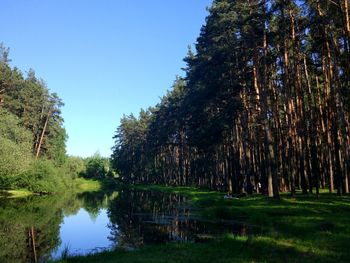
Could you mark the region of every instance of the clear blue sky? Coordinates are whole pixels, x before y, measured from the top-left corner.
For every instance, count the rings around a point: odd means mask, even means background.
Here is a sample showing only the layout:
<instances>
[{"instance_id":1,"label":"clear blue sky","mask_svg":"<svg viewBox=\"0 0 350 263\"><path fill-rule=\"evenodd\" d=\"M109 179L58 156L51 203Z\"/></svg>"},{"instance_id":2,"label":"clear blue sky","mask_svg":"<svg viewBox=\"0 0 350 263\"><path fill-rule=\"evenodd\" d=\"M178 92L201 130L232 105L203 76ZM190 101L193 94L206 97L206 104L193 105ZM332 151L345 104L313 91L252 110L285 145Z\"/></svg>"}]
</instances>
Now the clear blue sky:
<instances>
[{"instance_id":1,"label":"clear blue sky","mask_svg":"<svg viewBox=\"0 0 350 263\"><path fill-rule=\"evenodd\" d=\"M72 155L89 156L98 151L105 156L109 156L113 142L112 137L123 114L138 113L140 109L155 105L171 86L177 74L183 74L180 67L184 67L183 59L187 52L187 46L195 42L207 14L206 7L211 6L212 0L36 0L1 0L1 14L0 41L10 48L10 56L13 65L25 72L32 67L38 76L46 81L50 90L58 93L65 103L63 114L66 129L68 133L67 152Z\"/></svg>"}]
</instances>

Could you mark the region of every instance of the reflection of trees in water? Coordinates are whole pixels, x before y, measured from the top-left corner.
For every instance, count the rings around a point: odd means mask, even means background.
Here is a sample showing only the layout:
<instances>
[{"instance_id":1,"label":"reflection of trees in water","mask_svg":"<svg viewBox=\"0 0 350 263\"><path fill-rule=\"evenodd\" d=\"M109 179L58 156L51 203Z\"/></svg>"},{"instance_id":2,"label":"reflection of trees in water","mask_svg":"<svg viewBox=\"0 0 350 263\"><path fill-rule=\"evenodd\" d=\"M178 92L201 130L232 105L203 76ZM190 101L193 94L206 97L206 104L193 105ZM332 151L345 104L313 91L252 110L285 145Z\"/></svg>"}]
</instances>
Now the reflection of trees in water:
<instances>
[{"instance_id":1,"label":"reflection of trees in water","mask_svg":"<svg viewBox=\"0 0 350 263\"><path fill-rule=\"evenodd\" d=\"M55 247L59 244L59 226L63 218L61 209L64 205L64 200L60 197L37 197L33 196L25 199L0 200L0 238L1 242L0 247L0 262L34 262L42 256L47 254Z\"/></svg>"},{"instance_id":2,"label":"reflection of trees in water","mask_svg":"<svg viewBox=\"0 0 350 263\"><path fill-rule=\"evenodd\" d=\"M59 227L63 220L63 216L74 215L83 207L87 210L92 218L98 215L100 208L107 208L109 202L118 196L118 192L110 193L96 192L94 193L82 193L77 196L71 193L65 195L45 196L32 196L22 199L0 199L0 262L12 263L27 262L34 262L49 256L60 244Z\"/></svg>"},{"instance_id":3,"label":"reflection of trees in water","mask_svg":"<svg viewBox=\"0 0 350 263\"><path fill-rule=\"evenodd\" d=\"M109 215L111 222L111 239L115 241L119 246L128 247L137 247L145 243L149 243L160 242L169 240L169 232L170 228L173 228L172 222L183 215L188 210L185 208L179 208L185 201L184 197L172 194L163 194L152 192L124 190L120 192L119 197L110 203L109 210Z\"/></svg>"},{"instance_id":4,"label":"reflection of trees in water","mask_svg":"<svg viewBox=\"0 0 350 263\"><path fill-rule=\"evenodd\" d=\"M189 217L189 209L185 206L187 202L185 197L174 194L169 194L130 190L123 190L120 194L119 198L110 203L109 214L111 221L111 239L115 241L120 247L137 247L144 244L157 243L171 241L186 241L192 238L191 233L196 232L197 222Z\"/></svg>"},{"instance_id":5,"label":"reflection of trees in water","mask_svg":"<svg viewBox=\"0 0 350 263\"><path fill-rule=\"evenodd\" d=\"M189 241L198 241L202 236L209 235L216 235L220 233L229 232L239 233L245 226L236 226L232 224L223 224L207 222L193 218L188 207L186 198L175 194L170 194L130 190L124 190L120 192L119 197L110 203L109 211L111 235L111 240L115 241L120 247L138 247L144 244L160 243L172 241L186 242Z\"/></svg>"},{"instance_id":6,"label":"reflection of trees in water","mask_svg":"<svg viewBox=\"0 0 350 263\"><path fill-rule=\"evenodd\" d=\"M84 208L89 214L90 218L94 221L100 213L100 209L107 209L110 201L117 197L118 196L118 192L104 192L100 191L102 192L86 192L78 194L77 197L80 201L79 209L80 207Z\"/></svg>"}]
</instances>

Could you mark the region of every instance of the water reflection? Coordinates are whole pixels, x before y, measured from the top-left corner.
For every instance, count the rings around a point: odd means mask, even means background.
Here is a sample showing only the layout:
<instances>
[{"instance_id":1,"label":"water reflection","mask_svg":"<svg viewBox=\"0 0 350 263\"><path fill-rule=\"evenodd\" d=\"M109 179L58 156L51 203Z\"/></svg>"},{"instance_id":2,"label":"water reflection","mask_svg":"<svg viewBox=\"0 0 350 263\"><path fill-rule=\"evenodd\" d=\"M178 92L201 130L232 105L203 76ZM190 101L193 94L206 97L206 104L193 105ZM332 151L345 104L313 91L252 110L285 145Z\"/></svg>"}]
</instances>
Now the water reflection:
<instances>
[{"instance_id":1,"label":"water reflection","mask_svg":"<svg viewBox=\"0 0 350 263\"><path fill-rule=\"evenodd\" d=\"M130 190L120 191L120 197L111 202L109 213L111 221L112 236L117 245L123 247L138 247L145 243L153 243L164 242L177 239L180 240L186 237L178 229L179 219L185 217L189 213L189 209L184 206L186 203L186 198L173 194L165 194L150 192Z\"/></svg>"},{"instance_id":2,"label":"water reflection","mask_svg":"<svg viewBox=\"0 0 350 263\"><path fill-rule=\"evenodd\" d=\"M63 218L60 207L64 206L64 199L53 197L36 197L34 196L26 199L18 199L8 200L0 199L0 262L36 262L43 255L50 253L52 248L58 246L60 241L59 236L59 225Z\"/></svg>"},{"instance_id":3,"label":"water reflection","mask_svg":"<svg viewBox=\"0 0 350 263\"><path fill-rule=\"evenodd\" d=\"M64 195L46 196L31 196L27 198L19 199L8 199L0 198L0 262L18 263L19 262L38 262L47 260L52 255L57 258L65 247L71 247L76 250L81 249L95 249L94 244L99 245L110 245L108 238L110 231L107 226L109 222L107 215L107 208L109 200L116 197L118 193L111 193L107 194L101 193L85 193L76 195L72 193L68 193ZM87 229L91 235L83 237L87 234ZM99 242L104 235L103 242ZM94 242L88 241L93 238ZM86 245L89 243L94 245Z\"/></svg>"},{"instance_id":4,"label":"water reflection","mask_svg":"<svg viewBox=\"0 0 350 263\"><path fill-rule=\"evenodd\" d=\"M64 249L68 248L70 253L84 254L98 250L117 246L127 248L136 248L146 244L151 244L169 242L201 242L225 232L240 234L249 234L250 229L243 224L206 222L197 217L195 211L190 207L186 198L178 195L134 190L123 190L119 192L105 193L101 192L76 194L70 193L58 196L33 196L23 199L0 199L0 262L42 262L51 257L58 258Z\"/></svg>"},{"instance_id":5,"label":"water reflection","mask_svg":"<svg viewBox=\"0 0 350 263\"><path fill-rule=\"evenodd\" d=\"M60 229L60 237L62 241L56 250L52 253L52 257L56 259L60 258L63 252L67 249L72 254L84 254L107 249L113 247L114 243L108 239L110 232L107 226L109 224L109 220L106 209L101 209L96 213L89 213L82 207L77 214L65 217Z\"/></svg>"},{"instance_id":6,"label":"water reflection","mask_svg":"<svg viewBox=\"0 0 350 263\"><path fill-rule=\"evenodd\" d=\"M130 248L136 248L146 244L155 244L175 241L178 242L202 242L214 238L223 233L232 233L238 235L243 235L250 234L251 228L243 224L234 222L214 222L206 221L196 215L195 211L188 206L188 201L185 197L174 194L167 194L156 192L128 190L120 192L119 198L113 200L109 207L109 215L111 222L112 238L119 247Z\"/></svg>"}]
</instances>

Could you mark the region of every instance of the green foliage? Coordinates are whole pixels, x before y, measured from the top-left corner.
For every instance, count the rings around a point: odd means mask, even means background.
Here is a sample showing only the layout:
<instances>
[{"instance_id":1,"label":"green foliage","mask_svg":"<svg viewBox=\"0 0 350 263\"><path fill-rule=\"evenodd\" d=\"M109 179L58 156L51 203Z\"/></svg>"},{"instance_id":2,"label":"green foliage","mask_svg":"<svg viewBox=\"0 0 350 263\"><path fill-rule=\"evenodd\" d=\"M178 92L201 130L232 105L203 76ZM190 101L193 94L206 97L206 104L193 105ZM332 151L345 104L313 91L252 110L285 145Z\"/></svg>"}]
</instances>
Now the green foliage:
<instances>
[{"instance_id":1,"label":"green foliage","mask_svg":"<svg viewBox=\"0 0 350 263\"><path fill-rule=\"evenodd\" d=\"M63 172L70 176L70 177L74 179L78 177L79 175L83 175L85 173L86 169L85 163L83 159L81 157L69 156L65 159L64 165L62 167Z\"/></svg>"},{"instance_id":2,"label":"green foliage","mask_svg":"<svg viewBox=\"0 0 350 263\"><path fill-rule=\"evenodd\" d=\"M9 53L9 48L5 47L3 43L0 43L0 62L5 63L11 62L10 61L8 57Z\"/></svg>"},{"instance_id":3,"label":"green foliage","mask_svg":"<svg viewBox=\"0 0 350 263\"><path fill-rule=\"evenodd\" d=\"M338 195L350 192L349 175L350 160L349 141L349 110L350 38L347 0L341 1L254 0L215 0L209 9L208 15L195 44L195 51L190 49L186 58L185 78L177 78L172 88L153 109L142 110L137 118L132 114L122 118L114 136L115 141L112 157L113 168L117 170L123 180L129 183L147 183L186 186L192 185L237 193L246 192L251 195L257 188L278 199L280 191L290 191L293 196L296 188L302 188L304 193L311 192L314 186L319 193L320 187L328 187L331 193L336 186Z\"/></svg>"},{"instance_id":4,"label":"green foliage","mask_svg":"<svg viewBox=\"0 0 350 263\"><path fill-rule=\"evenodd\" d=\"M16 116L5 110L1 108L0 109L0 124L1 122L0 131L0 137L9 139L18 145L22 148L26 148L31 151L31 136L30 131L27 130L20 125L20 119Z\"/></svg>"},{"instance_id":5,"label":"green foliage","mask_svg":"<svg viewBox=\"0 0 350 263\"><path fill-rule=\"evenodd\" d=\"M110 163L108 158L101 157L98 153L93 156L88 158L85 160L86 170L81 174L86 178L90 178L101 179L109 177L114 177L114 173L113 172L110 168Z\"/></svg>"},{"instance_id":6,"label":"green foliage","mask_svg":"<svg viewBox=\"0 0 350 263\"><path fill-rule=\"evenodd\" d=\"M17 177L27 166L26 159L22 159L24 154L21 148L13 142L9 140L4 138L0 138L0 146L1 144L0 151L0 184L2 188L9 188L13 186L15 182L14 182Z\"/></svg>"},{"instance_id":7,"label":"green foliage","mask_svg":"<svg viewBox=\"0 0 350 263\"><path fill-rule=\"evenodd\" d=\"M17 176L27 168L31 159L31 143L30 132L20 126L18 118L12 114L0 108L0 146L0 185L4 188L9 188L13 186L15 182Z\"/></svg>"},{"instance_id":8,"label":"green foliage","mask_svg":"<svg viewBox=\"0 0 350 263\"><path fill-rule=\"evenodd\" d=\"M16 184L18 187L25 188L31 191L36 192L52 193L59 192L64 190L67 182L64 177L64 176L59 174L60 170L56 167L52 161L44 159L40 159L38 160L34 160L26 171L20 175Z\"/></svg>"},{"instance_id":9,"label":"green foliage","mask_svg":"<svg viewBox=\"0 0 350 263\"><path fill-rule=\"evenodd\" d=\"M65 141L66 142L68 136L65 129L64 128L60 126L56 126L55 129L54 136L47 138L46 144L47 149L44 155L47 158L52 160L57 164L55 165L61 166L65 163L67 158Z\"/></svg>"},{"instance_id":10,"label":"green foliage","mask_svg":"<svg viewBox=\"0 0 350 263\"><path fill-rule=\"evenodd\" d=\"M1 43L0 48L0 97L4 100L0 107L17 116L19 125L31 132L31 143L29 148L36 155L54 160L59 165L63 165L65 157L65 143L67 136L63 124L63 119L61 115L61 108L64 104L56 93L51 93L43 80L37 78L35 74L34 70L30 69L26 77L16 68L11 68L9 64L8 51Z\"/></svg>"},{"instance_id":11,"label":"green foliage","mask_svg":"<svg viewBox=\"0 0 350 263\"><path fill-rule=\"evenodd\" d=\"M63 126L63 119L61 115L62 100L54 93L51 94L44 81L36 77L34 70L30 69L26 77L16 68L10 68L9 50L0 42L0 125L0 188L15 188L22 187L37 192L55 192L62 188L71 184L70 180L75 177L77 173L81 172L81 168L75 167L72 163L66 164L66 157L65 144L67 137L66 131ZM43 160L32 160L34 159L43 158ZM69 167L65 170L65 165Z\"/></svg>"},{"instance_id":12,"label":"green foliage","mask_svg":"<svg viewBox=\"0 0 350 263\"><path fill-rule=\"evenodd\" d=\"M141 111L138 119L132 114L128 116L124 116L121 120L121 124L118 128L115 137L116 143L113 149L112 160L111 160L113 167L117 172L127 176L123 176L123 180L131 182L138 177L142 177L140 173L146 173L145 169L147 165L144 146L146 142L147 129L149 125L150 119L152 114L151 110L146 111L142 110Z\"/></svg>"},{"instance_id":13,"label":"green foliage","mask_svg":"<svg viewBox=\"0 0 350 263\"><path fill-rule=\"evenodd\" d=\"M62 190L68 183L69 177L61 171L53 161L44 159L34 160L32 153L32 136L30 132L22 126L18 117L4 109L0 108L0 135L0 187L10 189L24 188L34 192L54 192Z\"/></svg>"}]
</instances>

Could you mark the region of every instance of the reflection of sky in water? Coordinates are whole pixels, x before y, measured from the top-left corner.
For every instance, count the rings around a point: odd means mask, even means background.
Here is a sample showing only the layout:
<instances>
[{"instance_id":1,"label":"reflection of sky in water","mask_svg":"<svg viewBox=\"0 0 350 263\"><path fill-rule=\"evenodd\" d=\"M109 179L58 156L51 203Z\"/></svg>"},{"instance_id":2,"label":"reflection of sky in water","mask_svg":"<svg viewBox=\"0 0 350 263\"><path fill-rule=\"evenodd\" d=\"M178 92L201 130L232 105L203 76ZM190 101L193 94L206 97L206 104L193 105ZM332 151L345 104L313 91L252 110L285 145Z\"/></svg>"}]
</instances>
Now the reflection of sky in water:
<instances>
[{"instance_id":1,"label":"reflection of sky in water","mask_svg":"<svg viewBox=\"0 0 350 263\"><path fill-rule=\"evenodd\" d=\"M106 226L110 223L107 213L107 209L100 209L98 215L90 215L85 209L81 208L78 213L74 215L66 216L60 226L60 234L61 244L57 249L52 255L53 258L56 259L60 257L65 248L69 247L69 254L84 254L101 249L111 247L113 244L108 238L111 230Z\"/></svg>"}]
</instances>

